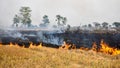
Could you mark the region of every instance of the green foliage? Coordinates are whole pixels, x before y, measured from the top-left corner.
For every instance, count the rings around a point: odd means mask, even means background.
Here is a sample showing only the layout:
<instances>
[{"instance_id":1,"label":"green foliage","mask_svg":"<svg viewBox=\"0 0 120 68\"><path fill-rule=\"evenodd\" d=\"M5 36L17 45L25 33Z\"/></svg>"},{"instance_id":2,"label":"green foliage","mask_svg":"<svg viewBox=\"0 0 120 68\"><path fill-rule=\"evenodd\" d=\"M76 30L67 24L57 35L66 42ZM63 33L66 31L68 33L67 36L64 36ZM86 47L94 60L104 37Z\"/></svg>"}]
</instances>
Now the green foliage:
<instances>
[{"instance_id":1,"label":"green foliage","mask_svg":"<svg viewBox=\"0 0 120 68\"><path fill-rule=\"evenodd\" d=\"M112 24L116 27L120 27L120 22L115 22Z\"/></svg>"},{"instance_id":2,"label":"green foliage","mask_svg":"<svg viewBox=\"0 0 120 68\"><path fill-rule=\"evenodd\" d=\"M20 11L20 15L19 16L17 15L16 14L13 20L14 24L16 24L17 27L18 23L22 23L24 25L29 27L30 26L32 21L30 17L31 17L31 13L30 15L31 10L30 7L20 7L22 8L18 11Z\"/></svg>"},{"instance_id":3,"label":"green foliage","mask_svg":"<svg viewBox=\"0 0 120 68\"><path fill-rule=\"evenodd\" d=\"M70 31L71 26L69 25L67 25L67 31Z\"/></svg>"},{"instance_id":4,"label":"green foliage","mask_svg":"<svg viewBox=\"0 0 120 68\"><path fill-rule=\"evenodd\" d=\"M107 22L103 22L102 25L104 28L108 27L108 23Z\"/></svg>"},{"instance_id":5,"label":"green foliage","mask_svg":"<svg viewBox=\"0 0 120 68\"><path fill-rule=\"evenodd\" d=\"M14 19L13 20L13 27L15 24L17 28L18 26L19 21L20 22L18 15L15 15Z\"/></svg>"},{"instance_id":6,"label":"green foliage","mask_svg":"<svg viewBox=\"0 0 120 68\"><path fill-rule=\"evenodd\" d=\"M25 26L26 25L30 26L31 22L31 18L30 20L31 15L30 12L31 12L30 7L21 7L20 12L21 16L22 14L21 20L21 24L22 22Z\"/></svg>"},{"instance_id":7,"label":"green foliage","mask_svg":"<svg viewBox=\"0 0 120 68\"><path fill-rule=\"evenodd\" d=\"M100 23L96 22L92 23L96 26L94 27L99 27L100 25Z\"/></svg>"},{"instance_id":8,"label":"green foliage","mask_svg":"<svg viewBox=\"0 0 120 68\"><path fill-rule=\"evenodd\" d=\"M44 24L50 23L50 22L47 15L45 15L44 14L43 19Z\"/></svg>"},{"instance_id":9,"label":"green foliage","mask_svg":"<svg viewBox=\"0 0 120 68\"><path fill-rule=\"evenodd\" d=\"M88 27L91 28L93 26L90 24L88 24Z\"/></svg>"},{"instance_id":10,"label":"green foliage","mask_svg":"<svg viewBox=\"0 0 120 68\"><path fill-rule=\"evenodd\" d=\"M67 19L66 17L63 17L62 21L64 25L66 25Z\"/></svg>"},{"instance_id":11,"label":"green foliage","mask_svg":"<svg viewBox=\"0 0 120 68\"><path fill-rule=\"evenodd\" d=\"M56 19L58 26L62 25L66 25L67 19L66 17L62 17L61 15L56 15L56 18L58 19Z\"/></svg>"}]
</instances>

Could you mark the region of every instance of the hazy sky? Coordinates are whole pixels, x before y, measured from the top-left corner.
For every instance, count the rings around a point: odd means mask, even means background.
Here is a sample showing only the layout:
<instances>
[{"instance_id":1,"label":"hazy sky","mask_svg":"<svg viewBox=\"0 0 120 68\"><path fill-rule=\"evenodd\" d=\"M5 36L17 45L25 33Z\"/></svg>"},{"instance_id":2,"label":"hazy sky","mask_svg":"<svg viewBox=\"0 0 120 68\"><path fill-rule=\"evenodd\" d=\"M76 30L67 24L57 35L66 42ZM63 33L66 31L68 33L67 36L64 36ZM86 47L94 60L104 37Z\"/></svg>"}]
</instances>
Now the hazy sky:
<instances>
[{"instance_id":1,"label":"hazy sky","mask_svg":"<svg viewBox=\"0 0 120 68\"><path fill-rule=\"evenodd\" d=\"M54 23L55 15L59 14L63 16L66 16L68 19L68 23L72 25L77 25L90 23L95 22L99 22L101 23L107 21L105 22L109 22L111 23L115 21L120 21L120 0L0 0L0 25L8 25L12 24L12 21L15 14L19 13L19 10L21 6L27 6L31 7L32 11L32 22L33 24L37 24L41 23L42 16L46 14L47 15L49 16L51 22Z\"/></svg>"}]
</instances>

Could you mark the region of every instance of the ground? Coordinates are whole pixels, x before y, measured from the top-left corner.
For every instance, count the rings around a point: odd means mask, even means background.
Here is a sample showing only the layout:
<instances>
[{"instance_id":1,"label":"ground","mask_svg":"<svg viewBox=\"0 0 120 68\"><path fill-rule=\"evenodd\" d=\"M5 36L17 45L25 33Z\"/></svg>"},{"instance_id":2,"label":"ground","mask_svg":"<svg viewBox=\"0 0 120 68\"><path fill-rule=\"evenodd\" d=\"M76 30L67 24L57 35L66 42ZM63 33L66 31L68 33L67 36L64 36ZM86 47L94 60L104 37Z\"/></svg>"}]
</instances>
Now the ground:
<instances>
[{"instance_id":1,"label":"ground","mask_svg":"<svg viewBox=\"0 0 120 68\"><path fill-rule=\"evenodd\" d=\"M114 55L114 56L101 53L96 52L89 50L91 51L86 51L78 49L76 50L71 50L59 49L44 47L36 47L26 48L15 46L0 46L0 68L120 68L120 55Z\"/></svg>"}]
</instances>

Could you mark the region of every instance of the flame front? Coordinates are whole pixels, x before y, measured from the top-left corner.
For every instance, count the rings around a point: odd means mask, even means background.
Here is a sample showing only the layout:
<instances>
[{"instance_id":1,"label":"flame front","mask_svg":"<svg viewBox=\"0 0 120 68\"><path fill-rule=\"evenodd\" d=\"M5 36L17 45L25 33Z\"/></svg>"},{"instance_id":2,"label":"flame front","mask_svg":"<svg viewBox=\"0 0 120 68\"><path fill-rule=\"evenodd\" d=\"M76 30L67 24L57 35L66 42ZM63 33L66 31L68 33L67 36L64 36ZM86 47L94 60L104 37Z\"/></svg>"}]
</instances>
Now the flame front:
<instances>
[{"instance_id":1,"label":"flame front","mask_svg":"<svg viewBox=\"0 0 120 68\"><path fill-rule=\"evenodd\" d=\"M36 45L31 42L29 48L41 48L42 47L42 43L41 43L38 45Z\"/></svg>"},{"instance_id":2,"label":"flame front","mask_svg":"<svg viewBox=\"0 0 120 68\"><path fill-rule=\"evenodd\" d=\"M38 44L40 45L35 45L31 42L29 46L29 48L41 48L42 47L42 43ZM14 44L11 42L9 42L11 43L6 46L13 47L22 47L17 44ZM0 46L4 46L1 42L0 45ZM23 45L22 48L25 48L25 45Z\"/></svg>"},{"instance_id":3,"label":"flame front","mask_svg":"<svg viewBox=\"0 0 120 68\"><path fill-rule=\"evenodd\" d=\"M73 44L67 44L65 41L62 46L59 47L59 49L76 49L76 46Z\"/></svg>"},{"instance_id":4,"label":"flame front","mask_svg":"<svg viewBox=\"0 0 120 68\"><path fill-rule=\"evenodd\" d=\"M116 55L120 54L120 50L116 49L118 48L113 48L111 47L106 43L102 40L101 39L100 46L102 47L98 48L96 43L94 42L91 49L83 47L80 47L80 50L87 50L85 51L91 50L97 52L99 52L112 55ZM65 41L62 46L59 47L59 49L76 49L76 46L73 44L67 44Z\"/></svg>"},{"instance_id":5,"label":"flame front","mask_svg":"<svg viewBox=\"0 0 120 68\"><path fill-rule=\"evenodd\" d=\"M110 47L107 43L105 43L102 39L100 45L101 46L99 49L94 41L93 45L91 49L82 47L79 49L83 50L87 50L85 51L91 50L97 52L99 52L112 55L116 55L120 54L120 50L116 49L118 48L114 48ZM76 49L76 45L72 44L71 44L64 42L62 46L59 47L59 49L67 49L65 50L70 49ZM40 45L34 45L31 41L29 48L41 48L42 47L42 43L38 44ZM12 47L19 47L19 45L17 44L10 43L9 46ZM0 46L4 46L1 44L0 42ZM23 45L23 47L24 47L24 46Z\"/></svg>"},{"instance_id":6,"label":"flame front","mask_svg":"<svg viewBox=\"0 0 120 68\"><path fill-rule=\"evenodd\" d=\"M108 43L107 45L103 40L101 40L101 44L99 45L101 45L100 52L108 54L115 55L120 54L120 50L119 50L116 48L109 47Z\"/></svg>"}]
</instances>

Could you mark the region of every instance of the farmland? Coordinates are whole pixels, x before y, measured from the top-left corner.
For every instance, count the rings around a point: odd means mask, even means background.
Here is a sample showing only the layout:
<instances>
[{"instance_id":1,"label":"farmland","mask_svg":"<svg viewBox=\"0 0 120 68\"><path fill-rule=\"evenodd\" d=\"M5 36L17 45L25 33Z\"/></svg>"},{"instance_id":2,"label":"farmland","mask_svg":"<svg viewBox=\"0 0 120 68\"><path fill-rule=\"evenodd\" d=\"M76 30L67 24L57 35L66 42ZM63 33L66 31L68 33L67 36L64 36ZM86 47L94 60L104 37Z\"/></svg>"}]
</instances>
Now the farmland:
<instances>
[{"instance_id":1,"label":"farmland","mask_svg":"<svg viewBox=\"0 0 120 68\"><path fill-rule=\"evenodd\" d=\"M63 68L61 67L66 68L119 68L120 66L120 55L110 55L102 53L92 51L92 50L87 51L78 49L64 50L66 49L60 49L45 47L41 47L37 46L35 47L25 48L17 46L8 46L4 45L3 47L1 44L0 49L0 67L3 68Z\"/></svg>"}]
</instances>

